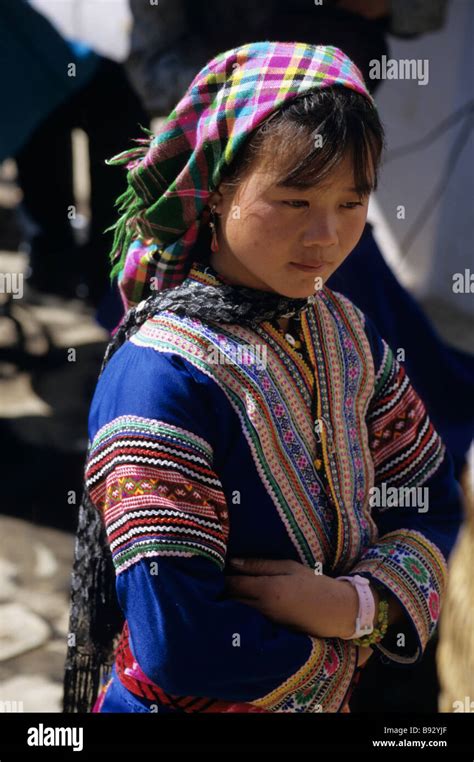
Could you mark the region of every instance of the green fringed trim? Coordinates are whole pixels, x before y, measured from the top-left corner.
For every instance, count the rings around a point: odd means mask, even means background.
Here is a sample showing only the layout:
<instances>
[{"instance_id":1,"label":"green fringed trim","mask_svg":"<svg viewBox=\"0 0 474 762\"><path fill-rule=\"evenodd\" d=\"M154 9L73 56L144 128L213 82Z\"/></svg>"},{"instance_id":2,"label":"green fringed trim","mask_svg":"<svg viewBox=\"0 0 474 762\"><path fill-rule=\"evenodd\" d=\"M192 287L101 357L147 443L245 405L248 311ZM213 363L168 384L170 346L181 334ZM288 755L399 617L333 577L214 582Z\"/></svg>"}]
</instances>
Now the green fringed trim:
<instances>
[{"instance_id":1,"label":"green fringed trim","mask_svg":"<svg viewBox=\"0 0 474 762\"><path fill-rule=\"evenodd\" d=\"M133 239L137 235L137 230L130 224L131 218L136 218L137 214L145 208L143 200L136 193L133 187L130 185L123 194L119 196L115 204L119 209L121 215L116 223L107 229L105 232L114 231L114 237L111 250L109 257L112 267L109 279L113 280L123 270L128 249Z\"/></svg>"},{"instance_id":2,"label":"green fringed trim","mask_svg":"<svg viewBox=\"0 0 474 762\"><path fill-rule=\"evenodd\" d=\"M128 249L133 239L139 236L141 232L137 223L137 217L146 210L146 202L136 191L132 183L133 173L137 171L138 167L132 167L127 174L128 187L116 200L114 204L120 215L118 220L104 231L104 233L114 231L114 237L109 258L112 267L110 275L111 281L120 274L124 267ZM151 130L139 125L148 137L134 140L139 146L129 149L105 161L106 165L113 166L128 165L130 162L140 160L146 155L155 136Z\"/></svg>"}]
</instances>

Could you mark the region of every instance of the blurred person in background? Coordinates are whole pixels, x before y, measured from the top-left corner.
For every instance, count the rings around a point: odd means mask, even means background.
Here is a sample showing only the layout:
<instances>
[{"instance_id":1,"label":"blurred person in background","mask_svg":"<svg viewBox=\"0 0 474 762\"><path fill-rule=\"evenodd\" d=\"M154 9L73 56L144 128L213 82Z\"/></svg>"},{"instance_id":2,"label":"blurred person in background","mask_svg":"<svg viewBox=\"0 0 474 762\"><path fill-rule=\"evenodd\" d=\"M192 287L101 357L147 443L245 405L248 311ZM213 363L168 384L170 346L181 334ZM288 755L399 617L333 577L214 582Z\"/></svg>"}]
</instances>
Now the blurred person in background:
<instances>
[{"instance_id":1,"label":"blurred person in background","mask_svg":"<svg viewBox=\"0 0 474 762\"><path fill-rule=\"evenodd\" d=\"M97 306L110 290L108 260L109 242L103 232L114 220L114 202L122 186L121 173L106 166L105 159L136 135L140 123L147 126L148 117L128 80L122 65L96 53L81 42L65 39L48 20L25 0L2 0L0 7L0 82L3 107L0 125L0 160L15 158L23 197L18 210L23 239L28 245L31 275L28 283L39 291L75 298L79 283L85 284L90 302ZM77 243L71 221L76 211L73 184L72 132L73 128L82 128L88 136L91 193L88 239L82 246Z\"/></svg>"},{"instance_id":2,"label":"blurred person in background","mask_svg":"<svg viewBox=\"0 0 474 762\"><path fill-rule=\"evenodd\" d=\"M386 38L387 33L408 38L439 29L444 22L447 0L366 0L326 0L319 6L311 0L259 0L228 0L224 3L213 0L196 4L189 0L162 0L155 6L147 0L129 0L133 21L130 52L126 65L130 78L151 116L166 116L185 91L195 75L212 55L254 39L308 40L312 44L335 43L355 60L372 93L379 83L369 77L369 61L388 53Z\"/></svg>"}]
</instances>

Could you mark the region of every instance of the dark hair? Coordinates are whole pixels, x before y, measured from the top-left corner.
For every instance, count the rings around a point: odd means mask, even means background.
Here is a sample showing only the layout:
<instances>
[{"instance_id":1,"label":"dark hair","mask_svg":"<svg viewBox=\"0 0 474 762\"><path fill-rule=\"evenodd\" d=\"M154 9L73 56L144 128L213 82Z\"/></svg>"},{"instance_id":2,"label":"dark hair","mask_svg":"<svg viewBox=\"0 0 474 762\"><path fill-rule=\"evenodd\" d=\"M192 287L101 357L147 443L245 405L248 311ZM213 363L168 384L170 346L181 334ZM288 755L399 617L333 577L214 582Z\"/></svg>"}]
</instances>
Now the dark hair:
<instances>
[{"instance_id":1,"label":"dark hair","mask_svg":"<svg viewBox=\"0 0 474 762\"><path fill-rule=\"evenodd\" d=\"M238 185L251 168L256 157L266 157L269 164L278 156L278 165L283 167L280 184L304 188L316 185L326 177L341 161L349 150L353 160L355 185L360 194L368 194L377 187L377 172L385 142L384 130L375 106L363 95L352 89L338 85L310 92L291 101L273 114L252 133L234 161L228 168L222 179L223 184ZM375 173L373 184L370 174L371 164ZM321 146L315 140L318 135L322 137Z\"/></svg>"},{"instance_id":2,"label":"dark hair","mask_svg":"<svg viewBox=\"0 0 474 762\"><path fill-rule=\"evenodd\" d=\"M313 187L323 180L344 158L348 151L353 160L355 188L363 197L377 188L378 170L385 145L384 129L376 108L366 96L344 86L336 85L309 92L296 98L276 111L251 133L233 161L222 174L222 183L226 186L238 186L251 170L257 158L263 161L263 167L270 167L276 160L281 170L281 177L277 183L303 188ZM205 225L201 229L195 252L201 259L204 253L209 251L210 229ZM322 138L322 145L318 146L315 139L319 134Z\"/></svg>"}]
</instances>

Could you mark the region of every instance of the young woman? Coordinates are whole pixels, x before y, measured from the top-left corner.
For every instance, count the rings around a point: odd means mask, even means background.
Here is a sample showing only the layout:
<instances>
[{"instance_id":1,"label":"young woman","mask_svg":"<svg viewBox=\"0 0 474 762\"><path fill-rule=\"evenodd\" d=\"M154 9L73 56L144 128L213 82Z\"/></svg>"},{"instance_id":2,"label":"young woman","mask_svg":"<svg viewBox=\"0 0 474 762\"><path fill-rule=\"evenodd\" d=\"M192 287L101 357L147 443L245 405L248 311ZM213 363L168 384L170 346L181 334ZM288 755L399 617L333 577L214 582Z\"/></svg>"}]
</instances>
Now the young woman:
<instances>
[{"instance_id":1,"label":"young woman","mask_svg":"<svg viewBox=\"0 0 474 762\"><path fill-rule=\"evenodd\" d=\"M380 657L405 665L419 661L436 625L446 581L446 561L455 540L461 516L460 493L447 451L399 362L369 320L347 299L324 283L350 253L362 234L383 146L383 129L358 68L337 48L293 43L262 42L245 45L217 56L200 72L156 136L112 161L128 164L129 189L120 199L122 216L117 223L113 257L128 314L109 347L91 408L85 498L80 517L70 630L74 635L67 662L65 710L91 708L103 712L345 712L358 670L376 649ZM110 593L110 556L115 568L116 611ZM105 678L97 698L98 676Z\"/></svg>"}]
</instances>

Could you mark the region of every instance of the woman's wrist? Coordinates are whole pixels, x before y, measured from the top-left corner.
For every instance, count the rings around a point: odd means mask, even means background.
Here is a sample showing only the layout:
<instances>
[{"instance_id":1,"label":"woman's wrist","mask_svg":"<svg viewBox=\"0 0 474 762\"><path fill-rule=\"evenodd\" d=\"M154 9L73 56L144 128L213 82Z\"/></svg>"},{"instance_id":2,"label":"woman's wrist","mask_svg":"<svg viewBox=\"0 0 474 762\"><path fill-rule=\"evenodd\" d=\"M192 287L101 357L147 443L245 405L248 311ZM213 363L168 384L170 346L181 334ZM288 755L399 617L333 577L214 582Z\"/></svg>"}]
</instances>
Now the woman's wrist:
<instances>
[{"instance_id":1,"label":"woman's wrist","mask_svg":"<svg viewBox=\"0 0 474 762\"><path fill-rule=\"evenodd\" d=\"M315 587L314 600L317 605L311 606L311 621L305 632L316 637L333 638L349 638L354 631L355 623L358 613L359 601L357 592L349 582L340 581L334 578L321 575L320 577L313 575Z\"/></svg>"},{"instance_id":2,"label":"woman's wrist","mask_svg":"<svg viewBox=\"0 0 474 762\"><path fill-rule=\"evenodd\" d=\"M339 580L339 585L346 585L342 592L342 599L341 604L344 610L344 617L339 620L340 629L336 636L345 639L350 638L355 629L355 625L359 610L359 597L356 589L350 582L343 580ZM374 611L374 626L378 622L380 613L380 603L383 596L388 605L388 629L394 624L405 620L405 613L401 605L395 596L388 591L384 589L381 595L377 586L373 581L370 581L369 587L374 599L375 610Z\"/></svg>"},{"instance_id":3,"label":"woman's wrist","mask_svg":"<svg viewBox=\"0 0 474 762\"><path fill-rule=\"evenodd\" d=\"M359 596L357 591L349 581L341 580L324 575L314 575L311 570L304 568L306 585L300 585L301 590L306 589L307 593L301 593L301 614L297 623L294 619L295 626L302 631L314 637L350 639L356 629L356 620L359 615ZM389 610L389 624L398 617L399 604L393 596L387 594L386 598L390 601ZM380 595L371 579L369 590L373 595L375 607L374 618L374 627L378 621Z\"/></svg>"},{"instance_id":4,"label":"woman's wrist","mask_svg":"<svg viewBox=\"0 0 474 762\"><path fill-rule=\"evenodd\" d=\"M348 580L340 580L338 585L345 586L341 590L341 603L343 616L339 620L339 630L336 637L345 639L349 639L354 632L356 627L356 621L359 611L359 596L354 586ZM375 609L374 618L374 622L377 622L379 607L380 597L378 592L374 585L370 583L369 587L374 599Z\"/></svg>"},{"instance_id":5,"label":"woman's wrist","mask_svg":"<svg viewBox=\"0 0 474 762\"><path fill-rule=\"evenodd\" d=\"M341 580L337 582L341 587L341 611L342 615L339 621L339 630L335 636L340 638L347 639L351 636L354 631L359 610L359 596L354 586L348 580Z\"/></svg>"}]
</instances>

